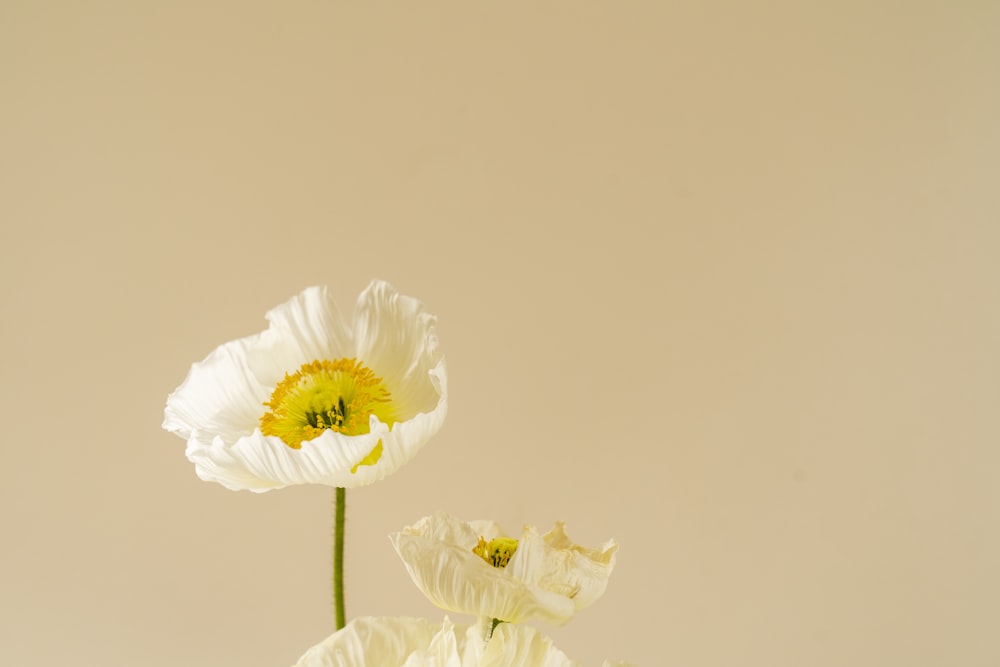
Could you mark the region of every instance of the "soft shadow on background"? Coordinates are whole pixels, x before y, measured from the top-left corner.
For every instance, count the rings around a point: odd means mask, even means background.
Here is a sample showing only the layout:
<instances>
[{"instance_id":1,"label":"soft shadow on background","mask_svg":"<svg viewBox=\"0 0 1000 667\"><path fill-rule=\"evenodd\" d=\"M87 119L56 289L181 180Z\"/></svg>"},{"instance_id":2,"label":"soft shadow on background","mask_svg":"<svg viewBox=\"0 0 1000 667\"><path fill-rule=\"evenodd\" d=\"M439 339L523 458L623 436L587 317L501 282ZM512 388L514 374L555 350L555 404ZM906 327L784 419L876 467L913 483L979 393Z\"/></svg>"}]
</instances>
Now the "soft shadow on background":
<instances>
[{"instance_id":1,"label":"soft shadow on background","mask_svg":"<svg viewBox=\"0 0 1000 667\"><path fill-rule=\"evenodd\" d=\"M223 341L260 331L264 312L309 284L328 284L347 312L369 279L384 278L437 313L450 373L451 411L444 429L412 463L391 478L348 495L348 614L441 616L410 583L385 535L435 510L498 520L511 529L563 519L577 542L596 544L613 535L623 544L606 597L562 629L544 628L568 654L591 666L608 656L651 666L993 666L999 664L1000 460L1000 269L1000 6L995 3L610 3L594 2L432 3L252 2L144 3L5 2L0 10L0 218L5 483L0 488L0 663L37 665L286 666L331 630L329 567L332 489L301 487L260 495L234 492L197 480L181 440L160 430L164 401L194 363Z\"/></svg>"}]
</instances>

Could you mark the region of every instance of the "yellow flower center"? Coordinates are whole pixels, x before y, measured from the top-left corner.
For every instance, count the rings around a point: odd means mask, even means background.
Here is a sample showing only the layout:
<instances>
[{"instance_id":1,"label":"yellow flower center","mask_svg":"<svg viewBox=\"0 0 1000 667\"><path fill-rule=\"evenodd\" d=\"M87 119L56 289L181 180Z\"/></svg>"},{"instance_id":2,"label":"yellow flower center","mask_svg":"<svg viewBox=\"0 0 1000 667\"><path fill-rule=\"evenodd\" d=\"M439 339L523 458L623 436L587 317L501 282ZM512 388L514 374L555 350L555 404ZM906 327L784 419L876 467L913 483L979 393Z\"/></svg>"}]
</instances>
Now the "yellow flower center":
<instances>
[{"instance_id":1,"label":"yellow flower center","mask_svg":"<svg viewBox=\"0 0 1000 667\"><path fill-rule=\"evenodd\" d=\"M369 419L372 414L391 427L394 422L394 410L388 390L382 380L370 369L354 359L343 358L334 361L317 360L304 364L295 374L287 374L275 389L269 401L263 405L270 409L260 419L262 434L280 437L290 448L299 449L302 442L318 437L327 429L353 436L370 433ZM382 446L381 441L359 465L368 465L377 462L381 455Z\"/></svg>"},{"instance_id":2,"label":"yellow flower center","mask_svg":"<svg viewBox=\"0 0 1000 667\"><path fill-rule=\"evenodd\" d=\"M499 537L487 542L484 537L480 536L477 546L472 549L473 553L479 556L485 561L494 567L503 568L506 566L518 547L518 540L513 538Z\"/></svg>"}]
</instances>

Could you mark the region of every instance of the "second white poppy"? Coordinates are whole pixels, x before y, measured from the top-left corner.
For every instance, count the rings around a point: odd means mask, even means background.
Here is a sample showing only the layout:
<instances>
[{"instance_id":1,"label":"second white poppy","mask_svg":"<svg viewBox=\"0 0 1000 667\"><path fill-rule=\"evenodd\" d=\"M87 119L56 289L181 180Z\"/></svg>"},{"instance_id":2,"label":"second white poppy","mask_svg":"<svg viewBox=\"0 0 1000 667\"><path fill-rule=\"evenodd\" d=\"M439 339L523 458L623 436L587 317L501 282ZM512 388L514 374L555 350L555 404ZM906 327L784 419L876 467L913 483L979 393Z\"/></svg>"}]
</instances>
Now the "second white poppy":
<instances>
[{"instance_id":1,"label":"second white poppy","mask_svg":"<svg viewBox=\"0 0 1000 667\"><path fill-rule=\"evenodd\" d=\"M603 594L614 565L618 544L612 538L595 550L575 544L567 537L563 523L559 522L543 536L532 526L525 526L518 538L509 537L494 521L465 522L439 512L389 536L414 582L435 605L446 610L517 623L535 617L557 625L566 623L575 612L590 605Z\"/></svg>"}]
</instances>

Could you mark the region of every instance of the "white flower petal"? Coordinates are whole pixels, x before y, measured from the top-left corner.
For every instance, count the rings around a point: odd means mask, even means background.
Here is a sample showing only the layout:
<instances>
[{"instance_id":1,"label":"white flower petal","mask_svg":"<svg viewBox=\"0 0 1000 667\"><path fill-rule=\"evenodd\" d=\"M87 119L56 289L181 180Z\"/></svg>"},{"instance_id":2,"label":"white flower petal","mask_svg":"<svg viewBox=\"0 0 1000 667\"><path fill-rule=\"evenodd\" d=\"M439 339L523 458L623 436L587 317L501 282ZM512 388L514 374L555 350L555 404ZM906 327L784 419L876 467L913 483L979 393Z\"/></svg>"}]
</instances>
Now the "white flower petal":
<instances>
[{"instance_id":1,"label":"white flower petal","mask_svg":"<svg viewBox=\"0 0 1000 667\"><path fill-rule=\"evenodd\" d=\"M207 446L194 437L189 441L186 456L194 463L199 477L207 481L215 481L233 490L243 489L261 492L298 484L321 484L333 486L347 486L360 485L350 475L350 470L368 455L388 432L383 424L380 429L361 436L347 436L331 431L325 431L319 438L303 442L301 449L296 450L287 446L280 438L262 435L259 429L228 446L218 435Z\"/></svg>"},{"instance_id":2,"label":"white flower petal","mask_svg":"<svg viewBox=\"0 0 1000 667\"><path fill-rule=\"evenodd\" d=\"M216 349L201 362L193 364L186 379L167 399L163 428L188 439L196 429L229 435L233 439L246 430L246 423L259 419L263 402L270 393L268 388L260 384L249 371L246 361L248 349L257 337L251 337L230 342Z\"/></svg>"},{"instance_id":3,"label":"white flower petal","mask_svg":"<svg viewBox=\"0 0 1000 667\"><path fill-rule=\"evenodd\" d=\"M304 364L317 359L351 358L356 355L349 328L325 286L315 286L306 289L287 302L272 309L265 314L270 326L255 338L254 344L248 354L248 366L264 386L272 387L283 379L286 373L295 372Z\"/></svg>"},{"instance_id":4,"label":"white flower petal","mask_svg":"<svg viewBox=\"0 0 1000 667\"><path fill-rule=\"evenodd\" d=\"M610 573L614 566L618 543L614 540L609 540L599 549L589 549L574 543L566 536L564 522L556 522L552 530L540 537L533 527L526 527L519 543L518 549L508 566L512 575L540 588L572 599L574 608L578 610L587 607L599 598L605 591Z\"/></svg>"},{"instance_id":5,"label":"white flower petal","mask_svg":"<svg viewBox=\"0 0 1000 667\"><path fill-rule=\"evenodd\" d=\"M486 628L483 624L455 626L447 617L439 627L422 619L405 618L367 617L353 620L344 628L310 649L300 659L294 667L578 667L578 663L570 659L547 638L532 627L502 624L496 628L490 640L485 642Z\"/></svg>"},{"instance_id":6,"label":"white flower petal","mask_svg":"<svg viewBox=\"0 0 1000 667\"><path fill-rule=\"evenodd\" d=\"M440 512L389 536L414 582L435 605L450 611L500 619L517 623L535 616L556 625L565 623L579 610L589 605L603 593L614 564L617 543L610 541L600 550L585 549L568 541L560 523L544 538L531 526L525 528L516 551L505 568L493 567L472 551L481 536L488 539L502 534L496 524L476 522L472 525ZM546 537L556 546L547 544Z\"/></svg>"},{"instance_id":7,"label":"white flower petal","mask_svg":"<svg viewBox=\"0 0 1000 667\"><path fill-rule=\"evenodd\" d=\"M492 637L486 646L480 667L508 667L516 665L544 665L548 667L578 667L578 663L568 657L553 645L552 641L530 626L516 626L509 623L501 623L494 631Z\"/></svg>"},{"instance_id":8,"label":"white flower petal","mask_svg":"<svg viewBox=\"0 0 1000 667\"><path fill-rule=\"evenodd\" d=\"M294 667L377 667L402 666L410 654L429 644L439 628L424 619L408 618L376 618L366 617L352 620L347 626L311 648L300 658Z\"/></svg>"},{"instance_id":9,"label":"white flower petal","mask_svg":"<svg viewBox=\"0 0 1000 667\"><path fill-rule=\"evenodd\" d=\"M450 619L446 617L440 629L431 640L425 654L427 667L439 666L444 667L461 667L460 646L465 639L461 631L456 632L456 628ZM479 639L484 634L478 634Z\"/></svg>"},{"instance_id":10,"label":"white flower petal","mask_svg":"<svg viewBox=\"0 0 1000 667\"><path fill-rule=\"evenodd\" d=\"M374 281L361 295L355 312L354 333L357 356L385 381L392 395L394 404L400 408L406 418L420 412L428 412L437 405L439 393L429 375L441 360L435 328L436 318L424 311L421 303L417 300L400 294L387 283Z\"/></svg>"},{"instance_id":11,"label":"white flower petal","mask_svg":"<svg viewBox=\"0 0 1000 667\"><path fill-rule=\"evenodd\" d=\"M191 369L183 384L168 397L163 427L188 440L186 452L200 478L237 490L266 491L294 484L315 483L346 487L364 486L384 478L406 463L441 428L448 409L446 369L434 329L434 317L424 312L419 301L398 294L391 286L375 280L361 296L358 305L360 324L352 329L344 321L325 288L309 288L286 303L268 312L269 328L260 334L223 344ZM277 384L304 364L316 360L334 360L354 357L385 380L398 419L390 428L372 416L370 433L351 436L329 431L294 450L277 437L260 434L260 419ZM382 442L382 455L373 465L358 465ZM353 337L355 329L363 334L363 339Z\"/></svg>"}]
</instances>

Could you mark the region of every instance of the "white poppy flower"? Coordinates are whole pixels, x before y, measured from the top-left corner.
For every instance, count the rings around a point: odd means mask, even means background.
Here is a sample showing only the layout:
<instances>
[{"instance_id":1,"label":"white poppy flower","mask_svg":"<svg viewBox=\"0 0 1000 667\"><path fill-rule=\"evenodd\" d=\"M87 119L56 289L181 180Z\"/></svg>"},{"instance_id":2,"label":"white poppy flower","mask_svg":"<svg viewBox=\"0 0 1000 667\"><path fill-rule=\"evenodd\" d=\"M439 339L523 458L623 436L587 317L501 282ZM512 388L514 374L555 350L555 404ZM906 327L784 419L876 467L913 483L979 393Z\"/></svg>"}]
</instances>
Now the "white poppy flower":
<instances>
[{"instance_id":1,"label":"white poppy flower","mask_svg":"<svg viewBox=\"0 0 1000 667\"><path fill-rule=\"evenodd\" d=\"M402 295L385 282L374 281L360 294L352 325L343 318L324 287L312 287L267 313L269 327L263 333L225 343L192 367L185 381L168 397L163 427L187 440L186 456L194 463L199 478L217 482L230 489L261 492L296 484L313 483L347 488L368 485L388 476L409 460L442 425L447 409L446 371L435 330L435 320L416 299Z\"/></svg>"},{"instance_id":2,"label":"white poppy flower","mask_svg":"<svg viewBox=\"0 0 1000 667\"><path fill-rule=\"evenodd\" d=\"M552 644L551 640L529 626L499 625L486 642L488 622L472 626L454 625L447 617L440 626L423 619L362 617L353 620L342 629L310 649L300 658L294 667L578 667L578 663L569 658ZM617 663L604 662L605 667L611 667Z\"/></svg>"},{"instance_id":3,"label":"white poppy flower","mask_svg":"<svg viewBox=\"0 0 1000 667\"><path fill-rule=\"evenodd\" d=\"M534 527L526 526L518 539L511 538L494 523L482 521L464 522L445 514L435 514L389 536L414 582L435 605L446 610L517 623L534 616L557 625L567 622L575 612L590 605L604 593L619 544L612 538L597 549L589 549L573 543L566 535L563 522L559 522L546 534L540 535Z\"/></svg>"}]
</instances>

